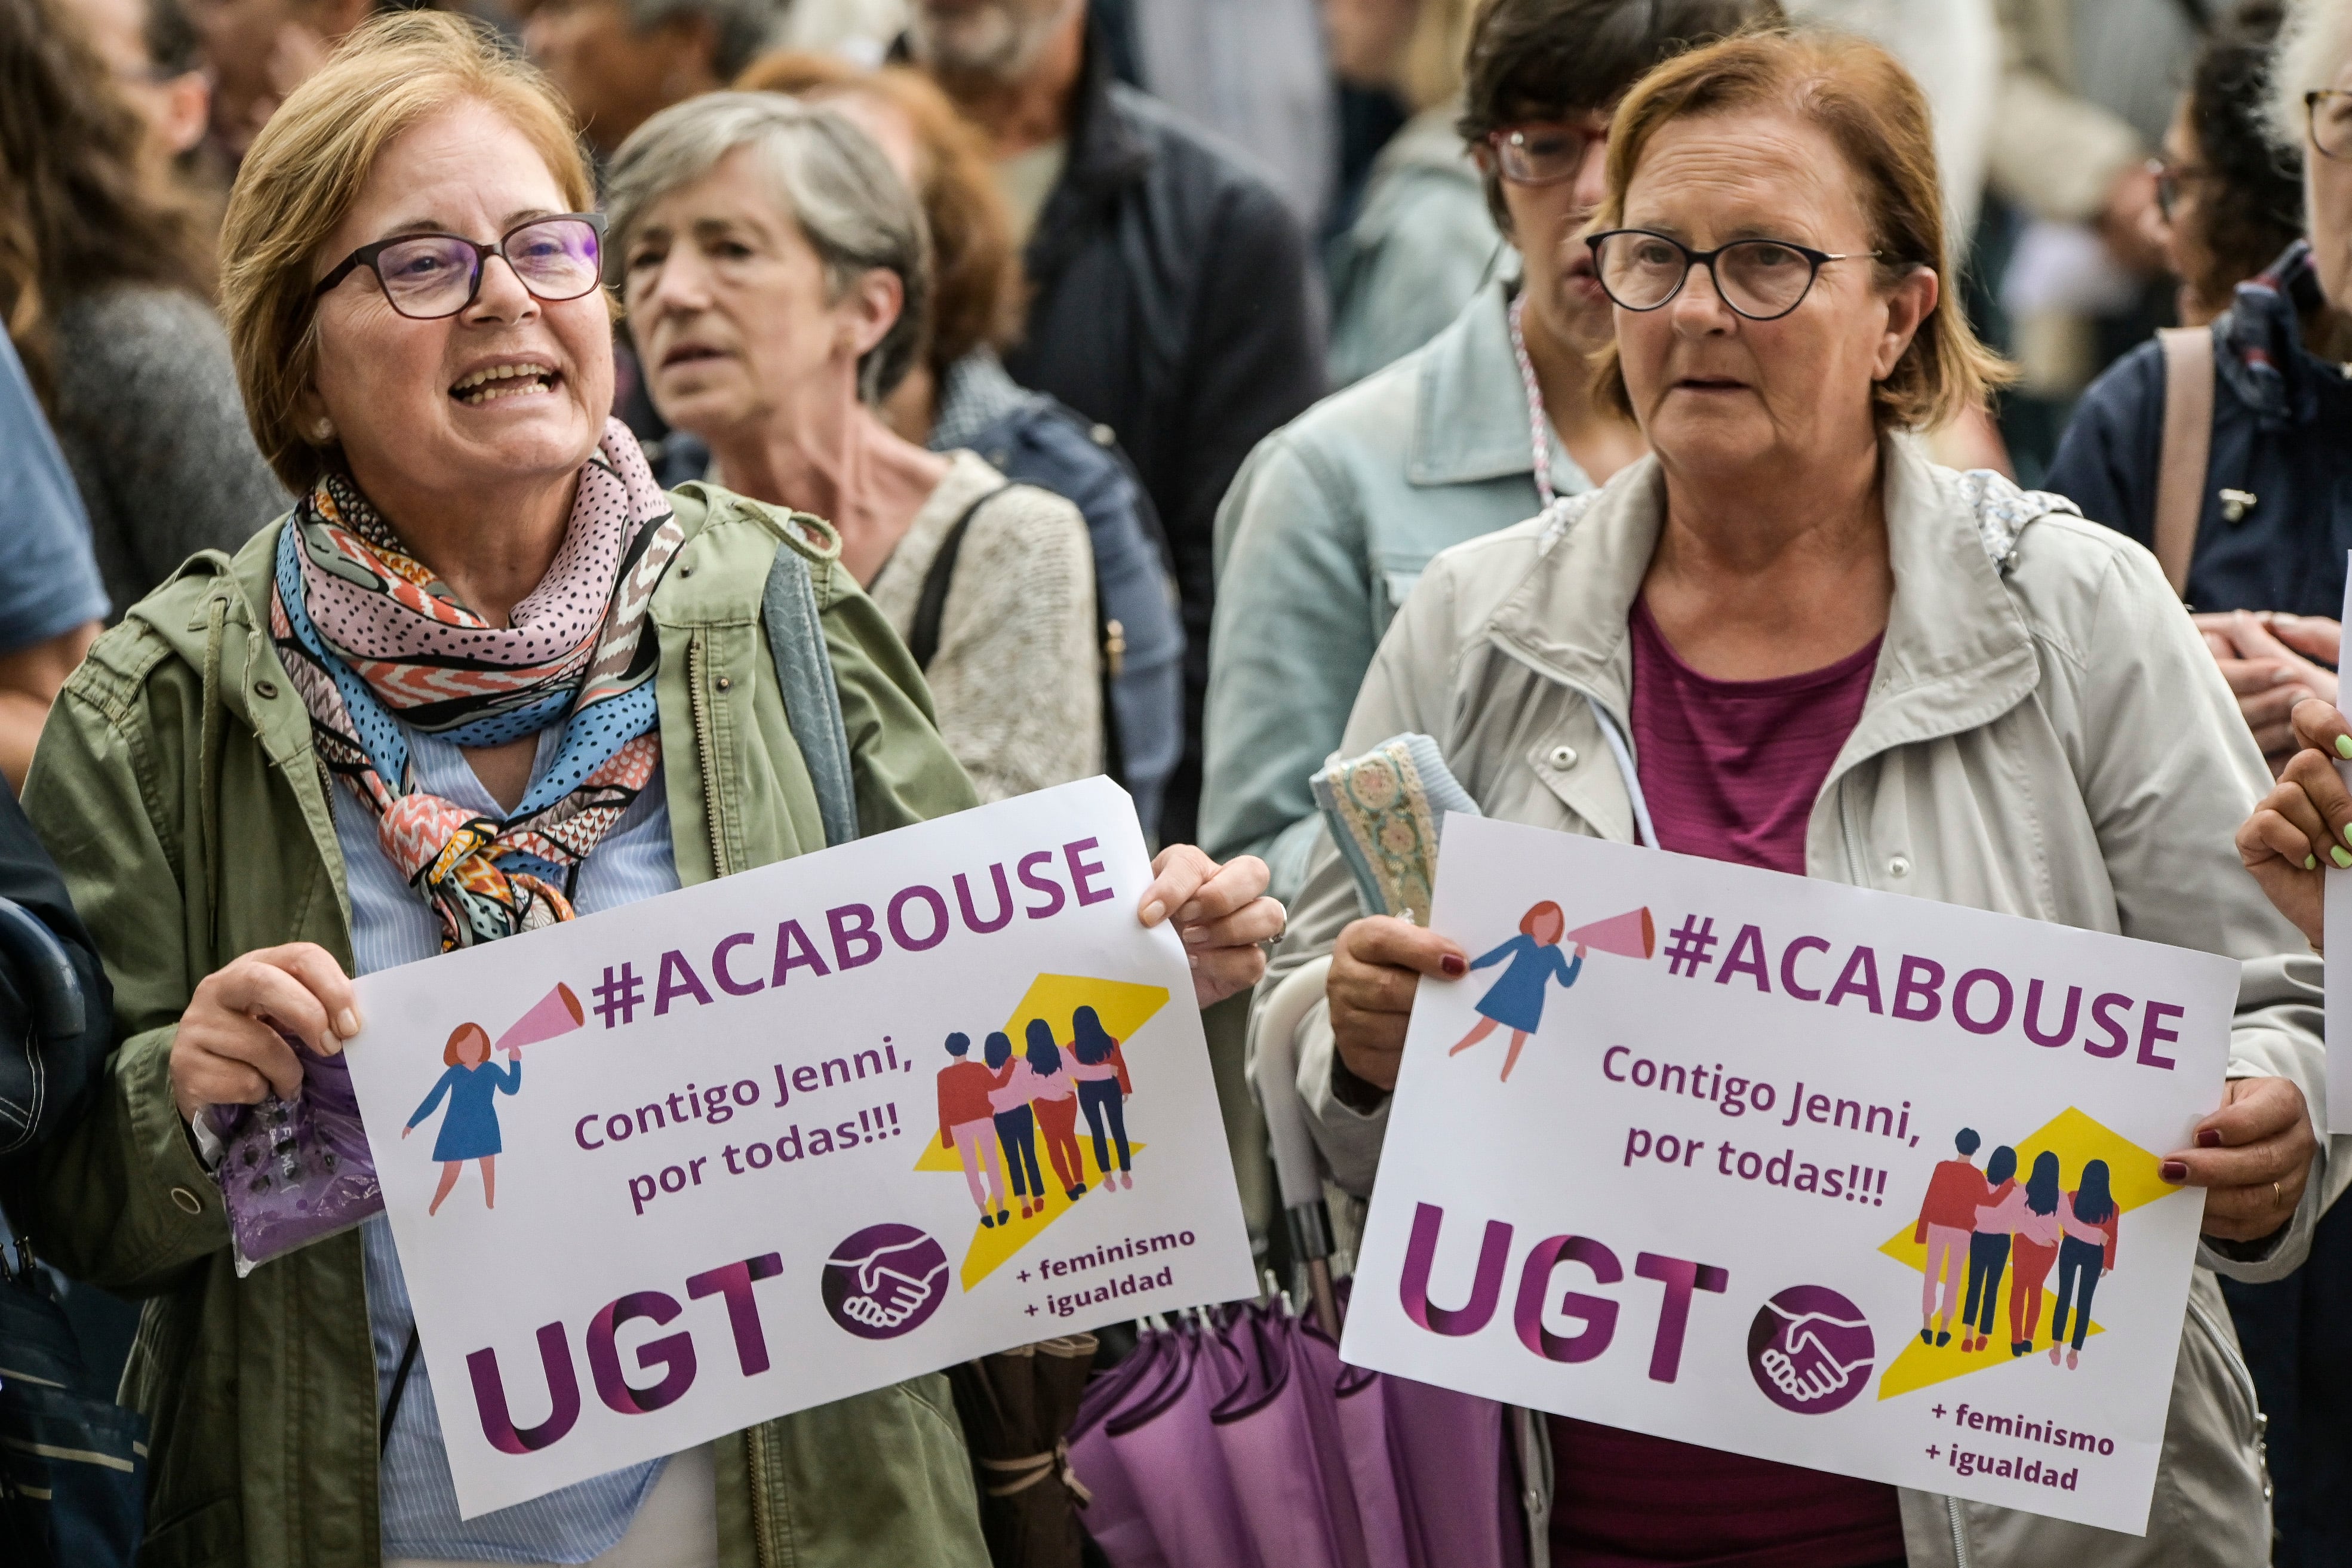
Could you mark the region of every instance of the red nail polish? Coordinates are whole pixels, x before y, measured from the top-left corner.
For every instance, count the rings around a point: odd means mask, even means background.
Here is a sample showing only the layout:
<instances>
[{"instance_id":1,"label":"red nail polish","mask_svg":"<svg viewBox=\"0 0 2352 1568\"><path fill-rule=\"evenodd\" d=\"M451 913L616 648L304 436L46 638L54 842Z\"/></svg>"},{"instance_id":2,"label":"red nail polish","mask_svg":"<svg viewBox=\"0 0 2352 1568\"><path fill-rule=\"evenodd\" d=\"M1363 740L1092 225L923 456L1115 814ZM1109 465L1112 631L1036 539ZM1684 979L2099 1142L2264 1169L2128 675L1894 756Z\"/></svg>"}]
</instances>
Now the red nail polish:
<instances>
[{"instance_id":1,"label":"red nail polish","mask_svg":"<svg viewBox=\"0 0 2352 1568\"><path fill-rule=\"evenodd\" d=\"M2185 1181L2189 1170L2185 1163L2178 1160L2168 1160L2161 1163L2159 1169L2159 1176L2167 1182L2178 1184Z\"/></svg>"},{"instance_id":2,"label":"red nail polish","mask_svg":"<svg viewBox=\"0 0 2352 1568\"><path fill-rule=\"evenodd\" d=\"M1458 954L1447 953L1441 958L1441 970L1448 977L1458 978L1467 973L1467 966L1465 959Z\"/></svg>"},{"instance_id":3,"label":"red nail polish","mask_svg":"<svg viewBox=\"0 0 2352 1568\"><path fill-rule=\"evenodd\" d=\"M2222 1138L2218 1129L2207 1128L2199 1130L2196 1139L2198 1146L2204 1148L2219 1147L2222 1142Z\"/></svg>"}]
</instances>

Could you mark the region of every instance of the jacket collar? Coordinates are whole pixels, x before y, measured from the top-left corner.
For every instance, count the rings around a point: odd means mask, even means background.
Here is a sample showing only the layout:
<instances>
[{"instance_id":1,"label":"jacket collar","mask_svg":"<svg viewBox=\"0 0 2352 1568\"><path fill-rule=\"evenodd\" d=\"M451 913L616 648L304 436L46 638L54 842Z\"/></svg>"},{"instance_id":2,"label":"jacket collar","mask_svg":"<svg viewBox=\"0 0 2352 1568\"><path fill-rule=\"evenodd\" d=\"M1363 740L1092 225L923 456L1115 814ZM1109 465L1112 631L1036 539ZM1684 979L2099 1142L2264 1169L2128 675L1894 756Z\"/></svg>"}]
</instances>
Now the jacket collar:
<instances>
[{"instance_id":1,"label":"jacket collar","mask_svg":"<svg viewBox=\"0 0 2352 1568\"><path fill-rule=\"evenodd\" d=\"M1881 460L1895 589L1886 632L1865 709L1832 770L1832 776L1880 751L1976 729L2027 698L2038 683L2039 665L2030 632L1987 548L1963 478L1928 463L1915 438L1894 435L1882 443ZM1647 457L1615 476L1570 523L1554 523L1530 573L1488 619L1487 637L1502 651L1537 672L1590 695L1628 731L1632 674L1628 616L1664 526L1664 486L1655 457Z\"/></svg>"},{"instance_id":2,"label":"jacket collar","mask_svg":"<svg viewBox=\"0 0 2352 1568\"><path fill-rule=\"evenodd\" d=\"M2319 416L2319 387L2343 382L2343 370L2311 354L2303 345L2302 326L2305 315L2323 308L2308 242L2298 238L2262 273L2236 286L2231 308L2219 326L2223 350L2218 360L2219 371L2232 391L2267 426L2307 425Z\"/></svg>"},{"instance_id":3,"label":"jacket collar","mask_svg":"<svg viewBox=\"0 0 2352 1568\"><path fill-rule=\"evenodd\" d=\"M1421 351L1407 477L1414 485L1437 486L1467 483L1534 472L1528 407L1523 381L1509 339L1506 310L1517 284L1496 280L1480 289L1456 318Z\"/></svg>"}]
</instances>

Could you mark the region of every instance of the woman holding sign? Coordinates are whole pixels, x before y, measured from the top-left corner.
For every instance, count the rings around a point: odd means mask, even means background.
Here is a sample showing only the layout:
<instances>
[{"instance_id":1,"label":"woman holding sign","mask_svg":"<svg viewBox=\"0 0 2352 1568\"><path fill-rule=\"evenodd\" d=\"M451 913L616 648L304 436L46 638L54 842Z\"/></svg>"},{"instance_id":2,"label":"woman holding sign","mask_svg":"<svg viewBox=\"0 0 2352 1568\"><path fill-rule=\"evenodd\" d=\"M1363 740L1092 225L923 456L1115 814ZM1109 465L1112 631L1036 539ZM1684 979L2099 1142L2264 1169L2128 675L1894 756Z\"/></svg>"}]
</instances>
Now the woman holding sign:
<instances>
[{"instance_id":1,"label":"woman holding sign","mask_svg":"<svg viewBox=\"0 0 2352 1568\"><path fill-rule=\"evenodd\" d=\"M427 1368L415 1358L404 1279L381 1216L238 1274L198 1120L209 1106L297 1096L361 1028L351 978L967 808L975 794L931 721L921 679L883 617L841 568L831 526L706 487L664 494L610 409L614 367L592 181L571 118L538 74L457 17L401 12L362 26L281 108L243 161L224 227L224 303L251 424L298 503L235 557L201 555L100 641L54 710L25 797L110 965L118 1043L99 1086L38 1161L6 1173L9 1211L71 1275L152 1300L132 1398L154 1424L144 1557L156 1563L446 1561L979 1564L985 1561L968 1458L943 1378L919 1377L468 1520L460 1518ZM1138 918L1183 925L1202 1003L1253 982L1281 918L1253 860L1220 867L1181 846L1162 855ZM826 669L845 731L845 776L815 782L839 753L802 741L777 690L781 673L822 701ZM846 377L887 334L880 317L838 342ZM762 596L781 558L787 614L766 616ZM881 190L894 178L870 147L857 166Z\"/></svg>"},{"instance_id":2,"label":"woman holding sign","mask_svg":"<svg viewBox=\"0 0 2352 1568\"><path fill-rule=\"evenodd\" d=\"M1601 395L1637 419L1653 451L1593 493L1437 557L1390 627L1356 703L1341 753L1356 755L1405 731L1429 734L1486 816L2198 948L2246 961L2224 1101L2159 1174L2206 1188L2204 1264L2247 1278L2278 1276L2303 1257L2324 1186L2305 1088L2319 1081L2315 967L2227 849L2268 775L2228 690L2146 551L1994 476L1938 469L1912 436L1978 407L2005 370L1972 336L1942 273L1948 252L1927 108L1916 83L1874 46L1826 37L1754 34L1682 55L1643 79L1618 107L1607 142L1607 195L1586 243L1616 321ZM2265 1561L2270 1535L2257 1432L2240 1393L2244 1373L2211 1273L2200 1269L2176 1371L2157 1531L2145 1540L1560 1419L1550 1423L1558 1490L1548 1523L1555 1561L1773 1562L1845 1568L1902 1561L2214 1567ZM1370 1193L1415 988L1465 976L1471 954L1445 935L1391 917L1359 919L1351 875L1327 839L1267 987L1310 986L1328 1004L1298 1014L1299 1088L1337 1182Z\"/></svg>"}]
</instances>

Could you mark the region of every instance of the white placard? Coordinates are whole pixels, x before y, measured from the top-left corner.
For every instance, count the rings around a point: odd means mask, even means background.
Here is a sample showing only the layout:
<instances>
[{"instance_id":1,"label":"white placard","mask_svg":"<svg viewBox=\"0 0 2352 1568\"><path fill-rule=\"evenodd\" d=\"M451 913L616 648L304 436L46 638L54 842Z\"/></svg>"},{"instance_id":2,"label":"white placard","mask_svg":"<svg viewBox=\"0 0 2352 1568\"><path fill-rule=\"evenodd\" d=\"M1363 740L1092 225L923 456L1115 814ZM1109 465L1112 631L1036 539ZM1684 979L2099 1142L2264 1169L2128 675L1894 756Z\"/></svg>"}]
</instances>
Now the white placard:
<instances>
[{"instance_id":1,"label":"white placard","mask_svg":"<svg viewBox=\"0 0 2352 1568\"><path fill-rule=\"evenodd\" d=\"M1350 1363L1618 1427L2131 1531L2145 1531L2204 1200L2159 1180L2158 1164L2220 1100L2240 965L2223 957L1460 815L1448 818L1432 921L1483 965L1457 983L1423 980L1408 1035L1342 1349ZM2111 1274L2105 1240L2042 1248L2067 1223L2096 1236L2097 1202L2073 1199L2104 1162L2116 1234ZM1973 1256L2001 1255L1984 1349L1962 1323ZM2018 1237L1999 1229L2047 1198L2053 1213L2024 1220L2027 1271L2047 1270L2020 1315L2030 1352L2012 1353ZM2051 1362L2054 1307L2092 1292L2083 1349ZM2014 1189L1989 1188L1982 1171L2003 1148L2018 1162Z\"/></svg>"},{"instance_id":2,"label":"white placard","mask_svg":"<svg viewBox=\"0 0 2352 1568\"><path fill-rule=\"evenodd\" d=\"M461 1510L469 1518L594 1475L978 1355L1151 1311L1254 1294L1254 1269L1182 945L1168 925L1146 931L1134 914L1150 869L1130 801L1107 779L1024 796L364 979L350 1061L421 1337ZM1044 1019L1061 1064L1060 1096L982 1061L994 1030L1026 1061L1032 1019ZM1077 1009L1090 1006L1117 1053L1090 1065L1073 1047ZM998 1185L1025 1151L1044 1184L1035 1215ZM961 1061L944 1047L951 1032L971 1040Z\"/></svg>"}]
</instances>

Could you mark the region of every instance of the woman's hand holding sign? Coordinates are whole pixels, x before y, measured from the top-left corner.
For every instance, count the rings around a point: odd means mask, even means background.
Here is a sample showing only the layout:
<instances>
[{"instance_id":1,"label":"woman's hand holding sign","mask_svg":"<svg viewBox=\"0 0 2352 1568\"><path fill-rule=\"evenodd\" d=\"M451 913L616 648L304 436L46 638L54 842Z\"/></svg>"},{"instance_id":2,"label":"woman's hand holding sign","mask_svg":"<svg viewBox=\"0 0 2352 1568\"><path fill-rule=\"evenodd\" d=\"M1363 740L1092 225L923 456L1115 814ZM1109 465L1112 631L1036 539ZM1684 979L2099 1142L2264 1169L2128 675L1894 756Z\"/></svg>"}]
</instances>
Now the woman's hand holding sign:
<instances>
[{"instance_id":1,"label":"woman's hand holding sign","mask_svg":"<svg viewBox=\"0 0 2352 1568\"><path fill-rule=\"evenodd\" d=\"M2292 715L2295 750L2273 787L2238 831L2236 842L2242 859L2275 907L2299 928L2315 952L2322 949L2325 877L2327 868L2352 868L2352 798L2336 769L2336 759L2352 760L2352 727L2333 705L2316 699L2297 703Z\"/></svg>"},{"instance_id":2,"label":"woman's hand holding sign","mask_svg":"<svg viewBox=\"0 0 2352 1568\"><path fill-rule=\"evenodd\" d=\"M1206 1007L1255 984L1265 969L1264 944L1282 935L1287 917L1281 903L1264 895L1270 876L1265 862L1255 856L1242 856L1220 865L1195 846L1177 844L1160 851L1152 863L1154 879L1139 901L1139 920L1148 929L1171 917L1189 953L1198 1006Z\"/></svg>"},{"instance_id":3,"label":"woman's hand holding sign","mask_svg":"<svg viewBox=\"0 0 2352 1568\"><path fill-rule=\"evenodd\" d=\"M2282 1078L2252 1077L2227 1082L2223 1105L2198 1124L2194 1147L2167 1155L2158 1171L2164 1181L2209 1188L2202 1231L2209 1237L2235 1242L2258 1241L2287 1225L2298 1207L2317 1143L2305 1096L2294 1083Z\"/></svg>"},{"instance_id":4,"label":"woman's hand holding sign","mask_svg":"<svg viewBox=\"0 0 2352 1568\"><path fill-rule=\"evenodd\" d=\"M1354 921L1342 930L1335 945L1326 990L1339 1062L1359 1078L1382 1091L1393 1089L1419 980L1423 975L1459 978L1468 972L1468 955L1450 939L1394 916L1373 916Z\"/></svg>"}]
</instances>

